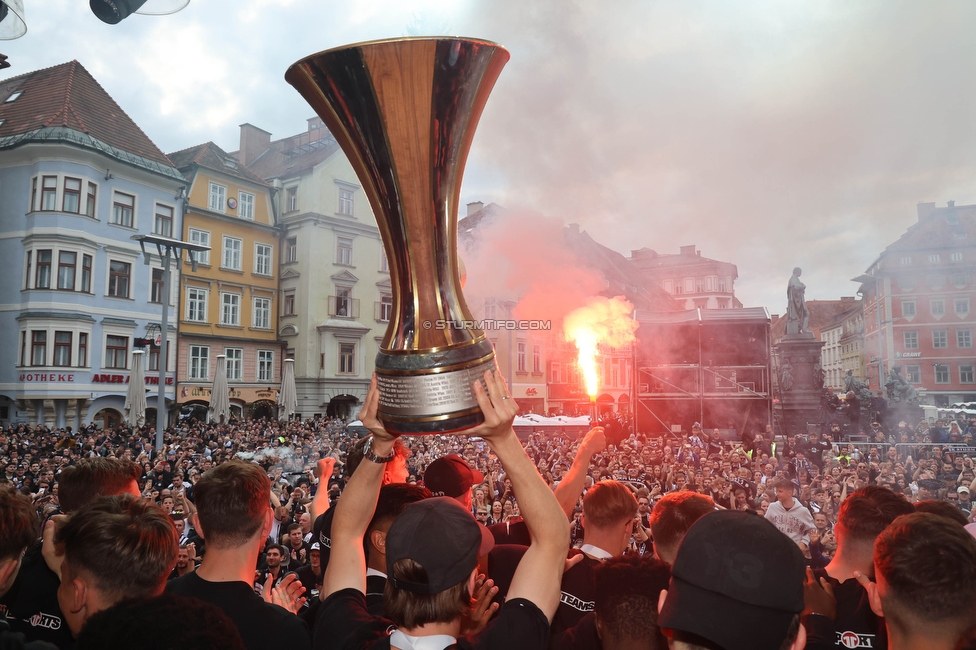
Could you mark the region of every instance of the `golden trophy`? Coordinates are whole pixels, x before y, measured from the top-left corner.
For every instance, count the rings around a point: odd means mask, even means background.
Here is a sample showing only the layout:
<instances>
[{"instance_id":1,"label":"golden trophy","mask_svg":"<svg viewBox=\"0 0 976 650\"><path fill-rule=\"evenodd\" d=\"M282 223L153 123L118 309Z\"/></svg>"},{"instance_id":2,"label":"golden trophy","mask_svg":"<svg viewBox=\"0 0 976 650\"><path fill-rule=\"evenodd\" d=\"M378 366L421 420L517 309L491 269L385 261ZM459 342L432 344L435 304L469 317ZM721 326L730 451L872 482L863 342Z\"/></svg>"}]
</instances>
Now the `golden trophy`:
<instances>
[{"instance_id":1,"label":"golden trophy","mask_svg":"<svg viewBox=\"0 0 976 650\"><path fill-rule=\"evenodd\" d=\"M460 431L484 421L471 385L495 366L493 346L476 326L462 295L457 252L457 215L461 178L473 136L489 94L510 53L491 42L469 39L433 37L374 41L327 50L298 61L284 75L324 121L356 171L373 210L388 256L393 292L393 312L374 365L380 391L378 416L390 433L414 435Z\"/></svg>"}]
</instances>

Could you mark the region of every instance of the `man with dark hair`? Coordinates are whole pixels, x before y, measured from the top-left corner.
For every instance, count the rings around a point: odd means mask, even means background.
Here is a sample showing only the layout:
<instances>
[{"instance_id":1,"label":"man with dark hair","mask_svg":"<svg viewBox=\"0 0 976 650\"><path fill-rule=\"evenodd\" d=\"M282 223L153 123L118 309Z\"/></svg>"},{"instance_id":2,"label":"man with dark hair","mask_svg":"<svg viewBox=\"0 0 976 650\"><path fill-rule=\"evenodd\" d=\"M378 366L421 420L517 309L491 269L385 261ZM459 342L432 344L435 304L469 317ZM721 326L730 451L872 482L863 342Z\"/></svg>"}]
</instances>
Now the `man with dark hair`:
<instances>
[{"instance_id":1,"label":"man with dark hair","mask_svg":"<svg viewBox=\"0 0 976 650\"><path fill-rule=\"evenodd\" d=\"M715 504L711 497L688 491L667 493L656 503L650 517L650 526L657 556L669 565L673 563L679 545L690 527L700 518L716 510Z\"/></svg>"},{"instance_id":2,"label":"man with dark hair","mask_svg":"<svg viewBox=\"0 0 976 650\"><path fill-rule=\"evenodd\" d=\"M915 512L912 504L889 490L876 486L869 486L854 492L842 503L834 529L837 549L831 561L825 569L813 571L808 575L803 623L808 633L807 648L811 650L858 647L852 643L859 643L861 647L886 648L885 626L872 612L867 593L855 578L855 572L874 577L874 545L877 538L898 516Z\"/></svg>"},{"instance_id":3,"label":"man with dark hair","mask_svg":"<svg viewBox=\"0 0 976 650\"><path fill-rule=\"evenodd\" d=\"M4 595L15 581L25 552L34 544L38 536L38 522L31 500L3 485L0 489L0 596ZM55 646L40 641L26 642L23 634L11 631L4 610L0 608L0 647L12 650L53 650Z\"/></svg>"},{"instance_id":4,"label":"man with dark hair","mask_svg":"<svg viewBox=\"0 0 976 650\"><path fill-rule=\"evenodd\" d=\"M965 527L969 523L966 517L959 508L950 503L933 499L929 499L915 502L915 512L924 512L945 517Z\"/></svg>"},{"instance_id":5,"label":"man with dark hair","mask_svg":"<svg viewBox=\"0 0 976 650\"><path fill-rule=\"evenodd\" d=\"M701 518L689 529L677 551L669 587L660 594L658 624L675 650L719 649L724 650L800 650L805 646L805 633L800 623L800 614L804 606L804 558L797 545L783 535L769 522L753 513L723 510L711 513Z\"/></svg>"},{"instance_id":6,"label":"man with dark hair","mask_svg":"<svg viewBox=\"0 0 976 650\"><path fill-rule=\"evenodd\" d=\"M281 584L288 592L287 603L291 611L263 599L253 592L254 572L260 550L271 529L273 514L270 503L270 480L260 465L234 460L223 463L204 473L194 488L197 511L192 517L194 528L206 540L207 552L196 572L168 582L166 589L168 593L195 597L218 606L235 623L248 650L257 650L279 645L294 650L310 647L308 629L304 622L294 614L300 605L294 597L301 584L287 577Z\"/></svg>"},{"instance_id":7,"label":"man with dark hair","mask_svg":"<svg viewBox=\"0 0 976 650\"><path fill-rule=\"evenodd\" d=\"M669 587L670 567L659 559L648 556L622 556L608 560L595 570L595 627L601 643L602 650L622 650L632 648L643 648L649 650L664 650L668 645L658 626L657 605L661 592Z\"/></svg>"},{"instance_id":8,"label":"man with dark hair","mask_svg":"<svg viewBox=\"0 0 976 650\"><path fill-rule=\"evenodd\" d=\"M778 530L789 537L796 544L802 543L809 545L809 532L816 529L812 513L794 497L795 486L793 482L785 478L778 477L766 483L775 489L777 500L769 504L765 516Z\"/></svg>"},{"instance_id":9,"label":"man with dark hair","mask_svg":"<svg viewBox=\"0 0 976 650\"><path fill-rule=\"evenodd\" d=\"M489 533L455 500L445 497L425 499L408 505L393 523L386 537L387 573L385 608L390 620L369 616L365 603L366 563L362 540L376 507L386 463L393 459L393 437L385 431L376 417L379 394L374 376L360 418L373 434L363 463L353 475L336 509L333 531L333 560L326 569L316 627L315 644L316 649L385 647L441 649L457 644L463 614L468 613L478 570L478 560L494 543ZM479 380L472 385L485 421L466 433L481 436L497 456L524 503L522 513L533 541L515 573L507 600L496 618L477 636L463 642L466 648L545 648L549 637L549 622L559 602L559 581L569 543L568 521L511 428L518 409L500 373L484 373L487 393ZM390 621L398 628L389 636Z\"/></svg>"},{"instance_id":10,"label":"man with dark hair","mask_svg":"<svg viewBox=\"0 0 976 650\"><path fill-rule=\"evenodd\" d=\"M425 487L397 483L383 486L380 491L375 512L367 528L365 539L367 558L366 581L366 602L369 613L376 616L384 616L383 596L387 582L386 539L391 526L396 518L409 504L431 497L431 492Z\"/></svg>"},{"instance_id":11,"label":"man with dark hair","mask_svg":"<svg viewBox=\"0 0 976 650\"><path fill-rule=\"evenodd\" d=\"M0 597L0 606L6 607L11 617L11 629L23 633L28 640L44 640L60 647L67 647L73 642L70 630L64 623L58 600L60 557L55 556L53 544L55 520L50 520L47 524L50 529L44 531L48 549L42 553L42 545L38 542L25 556L18 578L6 595ZM140 472L138 466L126 460L96 457L78 460L76 464L67 466L61 472L58 482L58 496L61 514L68 515L101 496L128 494L139 497L141 493L138 483Z\"/></svg>"},{"instance_id":12,"label":"man with dark hair","mask_svg":"<svg viewBox=\"0 0 976 650\"><path fill-rule=\"evenodd\" d=\"M865 574L858 573L859 580L868 592L872 608L878 617L883 617L888 633L888 647L892 650L923 648L927 650L954 650L963 635L976 619L976 540L966 530L945 518L927 512L899 516L876 540L874 552L874 565L877 583L872 583Z\"/></svg>"},{"instance_id":13,"label":"man with dark hair","mask_svg":"<svg viewBox=\"0 0 976 650\"><path fill-rule=\"evenodd\" d=\"M290 561L289 565L293 570L308 563L308 548L304 541L304 534L299 523L288 524L287 531L288 538L284 546L284 550L290 557Z\"/></svg>"},{"instance_id":14,"label":"man with dark hair","mask_svg":"<svg viewBox=\"0 0 976 650\"><path fill-rule=\"evenodd\" d=\"M61 581L58 597L62 612L73 635L77 637L90 616L126 598L156 596L162 593L168 575L176 560L178 545L175 528L170 518L156 506L130 494L98 498L74 513L56 531L56 543L63 546L64 558L61 564Z\"/></svg>"},{"instance_id":15,"label":"man with dark hair","mask_svg":"<svg viewBox=\"0 0 976 650\"><path fill-rule=\"evenodd\" d=\"M77 650L197 650L245 650L245 646L233 622L216 606L194 598L165 594L151 598L128 598L90 617L78 639Z\"/></svg>"}]
</instances>

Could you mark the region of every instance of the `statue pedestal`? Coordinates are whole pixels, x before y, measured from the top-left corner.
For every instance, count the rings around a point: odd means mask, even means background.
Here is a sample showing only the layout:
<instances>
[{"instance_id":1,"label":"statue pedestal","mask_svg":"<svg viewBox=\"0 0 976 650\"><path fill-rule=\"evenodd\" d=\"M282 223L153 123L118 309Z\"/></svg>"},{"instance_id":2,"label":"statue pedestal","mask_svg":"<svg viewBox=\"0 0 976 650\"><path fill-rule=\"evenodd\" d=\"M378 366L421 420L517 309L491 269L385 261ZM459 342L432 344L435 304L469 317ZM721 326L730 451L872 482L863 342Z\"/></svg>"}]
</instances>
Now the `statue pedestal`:
<instances>
[{"instance_id":1,"label":"statue pedestal","mask_svg":"<svg viewBox=\"0 0 976 650\"><path fill-rule=\"evenodd\" d=\"M820 370L821 350L825 343L815 339L812 333L805 332L798 334L787 334L774 348L774 355L777 360L776 373L779 400L776 408L779 421L783 429L777 433L788 435L806 434L808 430L807 424L820 424L822 418L821 401L823 386Z\"/></svg>"}]
</instances>

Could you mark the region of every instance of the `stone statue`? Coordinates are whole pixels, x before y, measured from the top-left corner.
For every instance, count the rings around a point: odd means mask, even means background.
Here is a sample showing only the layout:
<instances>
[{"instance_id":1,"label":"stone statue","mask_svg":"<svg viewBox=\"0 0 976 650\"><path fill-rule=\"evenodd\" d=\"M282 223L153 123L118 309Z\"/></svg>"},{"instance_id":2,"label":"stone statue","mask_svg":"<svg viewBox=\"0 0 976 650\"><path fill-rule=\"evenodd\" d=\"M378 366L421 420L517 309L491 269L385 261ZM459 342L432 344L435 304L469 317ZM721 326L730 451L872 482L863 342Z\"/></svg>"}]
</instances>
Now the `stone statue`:
<instances>
[{"instance_id":1,"label":"stone statue","mask_svg":"<svg viewBox=\"0 0 976 650\"><path fill-rule=\"evenodd\" d=\"M788 300L786 334L797 334L808 332L810 313L805 303L805 286L799 279L802 272L800 268L796 267L789 282L787 292Z\"/></svg>"},{"instance_id":2,"label":"stone statue","mask_svg":"<svg viewBox=\"0 0 976 650\"><path fill-rule=\"evenodd\" d=\"M918 402L918 394L915 388L906 379L901 373L901 366L895 365L891 369L887 380L885 384L887 391L888 399L894 402Z\"/></svg>"},{"instance_id":3,"label":"stone statue","mask_svg":"<svg viewBox=\"0 0 976 650\"><path fill-rule=\"evenodd\" d=\"M826 373L819 359L818 359L813 366L812 370L814 381L814 386L819 390L824 388Z\"/></svg>"},{"instance_id":4,"label":"stone statue","mask_svg":"<svg viewBox=\"0 0 976 650\"><path fill-rule=\"evenodd\" d=\"M789 359L784 357L781 361L779 367L779 381L780 387L783 392L790 392L793 388L793 369Z\"/></svg>"}]
</instances>

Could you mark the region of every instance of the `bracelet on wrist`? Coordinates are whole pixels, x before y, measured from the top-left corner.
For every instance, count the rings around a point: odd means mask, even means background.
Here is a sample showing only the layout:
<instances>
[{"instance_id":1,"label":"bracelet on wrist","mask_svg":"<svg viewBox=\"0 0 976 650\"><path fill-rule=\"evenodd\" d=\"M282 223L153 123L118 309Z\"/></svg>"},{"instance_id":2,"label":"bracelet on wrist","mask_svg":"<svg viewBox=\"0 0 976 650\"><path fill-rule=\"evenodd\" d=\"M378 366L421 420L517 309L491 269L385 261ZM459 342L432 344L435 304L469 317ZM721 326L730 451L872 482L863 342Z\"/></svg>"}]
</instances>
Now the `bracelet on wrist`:
<instances>
[{"instance_id":1,"label":"bracelet on wrist","mask_svg":"<svg viewBox=\"0 0 976 650\"><path fill-rule=\"evenodd\" d=\"M371 436L367 441L364 447L363 452L364 458L378 464L383 464L391 462L395 456L395 450L391 448L390 453L386 456L381 457L376 455L372 450L373 437Z\"/></svg>"}]
</instances>

